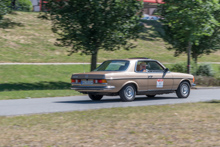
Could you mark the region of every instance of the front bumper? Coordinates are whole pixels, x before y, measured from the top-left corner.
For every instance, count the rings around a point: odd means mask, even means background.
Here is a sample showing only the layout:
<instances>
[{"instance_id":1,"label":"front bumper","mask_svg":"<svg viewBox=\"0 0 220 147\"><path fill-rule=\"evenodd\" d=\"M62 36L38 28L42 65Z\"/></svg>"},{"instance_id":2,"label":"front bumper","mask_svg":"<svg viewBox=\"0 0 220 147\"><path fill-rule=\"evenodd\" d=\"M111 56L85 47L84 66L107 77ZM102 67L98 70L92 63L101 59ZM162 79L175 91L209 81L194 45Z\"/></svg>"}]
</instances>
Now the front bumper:
<instances>
[{"instance_id":1,"label":"front bumper","mask_svg":"<svg viewBox=\"0 0 220 147\"><path fill-rule=\"evenodd\" d=\"M72 86L71 89L76 90L83 90L83 91L87 90L91 91L92 90L99 90L97 91L102 90L111 90L115 89L115 86Z\"/></svg>"}]
</instances>

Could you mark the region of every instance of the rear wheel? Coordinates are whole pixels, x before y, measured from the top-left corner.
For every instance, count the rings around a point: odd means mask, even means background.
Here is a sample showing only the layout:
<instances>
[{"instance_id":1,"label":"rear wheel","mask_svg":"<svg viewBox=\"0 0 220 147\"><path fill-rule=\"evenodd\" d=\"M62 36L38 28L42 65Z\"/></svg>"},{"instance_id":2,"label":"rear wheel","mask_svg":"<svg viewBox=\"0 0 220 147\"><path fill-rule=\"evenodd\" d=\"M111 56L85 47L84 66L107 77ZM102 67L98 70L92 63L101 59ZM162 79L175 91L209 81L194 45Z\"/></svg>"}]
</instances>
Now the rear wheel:
<instances>
[{"instance_id":1,"label":"rear wheel","mask_svg":"<svg viewBox=\"0 0 220 147\"><path fill-rule=\"evenodd\" d=\"M121 100L126 102L133 101L135 98L136 93L136 89L134 85L130 84L126 85L123 87L119 93Z\"/></svg>"},{"instance_id":2,"label":"rear wheel","mask_svg":"<svg viewBox=\"0 0 220 147\"><path fill-rule=\"evenodd\" d=\"M102 99L103 95L99 95L89 94L87 95L89 96L91 100L96 101L98 101Z\"/></svg>"},{"instance_id":3,"label":"rear wheel","mask_svg":"<svg viewBox=\"0 0 220 147\"><path fill-rule=\"evenodd\" d=\"M176 89L176 93L178 97L179 98L187 98L189 96L190 92L190 86L188 82L184 82L180 83L180 84L177 90Z\"/></svg>"},{"instance_id":4,"label":"rear wheel","mask_svg":"<svg viewBox=\"0 0 220 147\"><path fill-rule=\"evenodd\" d=\"M157 95L145 95L148 97L155 97Z\"/></svg>"}]
</instances>

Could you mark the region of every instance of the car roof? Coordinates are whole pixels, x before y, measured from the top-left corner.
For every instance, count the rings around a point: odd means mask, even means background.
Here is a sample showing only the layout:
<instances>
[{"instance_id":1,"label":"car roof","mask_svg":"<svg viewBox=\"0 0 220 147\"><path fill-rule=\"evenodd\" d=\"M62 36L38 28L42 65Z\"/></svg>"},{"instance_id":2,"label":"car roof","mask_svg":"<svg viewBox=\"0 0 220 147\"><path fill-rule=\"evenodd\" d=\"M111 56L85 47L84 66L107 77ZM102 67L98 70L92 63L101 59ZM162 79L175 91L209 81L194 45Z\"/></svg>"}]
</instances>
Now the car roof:
<instances>
[{"instance_id":1,"label":"car roof","mask_svg":"<svg viewBox=\"0 0 220 147\"><path fill-rule=\"evenodd\" d=\"M146 60L153 61L158 61L156 60L144 57L135 57L133 58L119 59L115 59L109 60L107 61L117 60L121 60L134 61L143 61L141 60L146 61Z\"/></svg>"}]
</instances>

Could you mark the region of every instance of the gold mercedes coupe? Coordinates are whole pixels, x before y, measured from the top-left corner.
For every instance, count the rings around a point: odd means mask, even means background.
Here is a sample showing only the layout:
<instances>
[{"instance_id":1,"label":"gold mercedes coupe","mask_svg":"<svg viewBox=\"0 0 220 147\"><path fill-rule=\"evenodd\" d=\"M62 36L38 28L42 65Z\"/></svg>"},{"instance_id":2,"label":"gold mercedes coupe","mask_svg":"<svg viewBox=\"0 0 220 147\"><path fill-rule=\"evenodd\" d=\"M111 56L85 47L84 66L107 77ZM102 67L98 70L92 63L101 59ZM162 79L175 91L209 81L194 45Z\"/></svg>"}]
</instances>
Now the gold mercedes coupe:
<instances>
[{"instance_id":1,"label":"gold mercedes coupe","mask_svg":"<svg viewBox=\"0 0 220 147\"><path fill-rule=\"evenodd\" d=\"M81 93L86 94L91 98L89 99L96 101L101 100L104 95L111 96L115 96L119 95L122 101L133 101L136 95L145 95L148 97L153 97L156 95L171 93L176 92L178 98L187 98L189 95L191 86L194 86L194 76L189 74L182 73L172 72L158 61L156 60L145 58L129 58L131 59L110 60L104 61L98 68L91 72L86 73L74 74L71 77L71 82L72 86L71 88Z\"/></svg>"}]
</instances>

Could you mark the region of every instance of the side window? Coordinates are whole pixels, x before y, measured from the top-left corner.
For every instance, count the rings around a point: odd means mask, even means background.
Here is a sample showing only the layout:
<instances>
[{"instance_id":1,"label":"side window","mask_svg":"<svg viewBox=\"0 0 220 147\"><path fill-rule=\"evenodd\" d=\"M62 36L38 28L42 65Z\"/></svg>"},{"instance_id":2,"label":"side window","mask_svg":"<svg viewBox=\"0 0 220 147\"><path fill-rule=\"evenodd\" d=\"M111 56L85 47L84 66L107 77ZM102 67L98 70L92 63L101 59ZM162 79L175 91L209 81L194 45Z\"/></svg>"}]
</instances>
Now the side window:
<instances>
[{"instance_id":1,"label":"side window","mask_svg":"<svg viewBox=\"0 0 220 147\"><path fill-rule=\"evenodd\" d=\"M136 71L139 72L148 72L149 68L148 70L149 61L138 61L137 65L136 66Z\"/></svg>"},{"instance_id":2,"label":"side window","mask_svg":"<svg viewBox=\"0 0 220 147\"><path fill-rule=\"evenodd\" d=\"M139 72L146 72L146 64L148 64L144 61L138 61L137 65L136 66L136 71Z\"/></svg>"},{"instance_id":3,"label":"side window","mask_svg":"<svg viewBox=\"0 0 220 147\"><path fill-rule=\"evenodd\" d=\"M157 62L153 61L152 62L148 62L148 70L152 72L160 72L164 70Z\"/></svg>"},{"instance_id":4,"label":"side window","mask_svg":"<svg viewBox=\"0 0 220 147\"><path fill-rule=\"evenodd\" d=\"M162 66L158 63L154 61L138 61L137 65L136 66L136 71L139 72L160 72L164 70Z\"/></svg>"}]
</instances>

